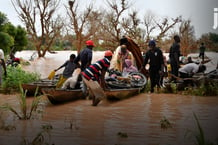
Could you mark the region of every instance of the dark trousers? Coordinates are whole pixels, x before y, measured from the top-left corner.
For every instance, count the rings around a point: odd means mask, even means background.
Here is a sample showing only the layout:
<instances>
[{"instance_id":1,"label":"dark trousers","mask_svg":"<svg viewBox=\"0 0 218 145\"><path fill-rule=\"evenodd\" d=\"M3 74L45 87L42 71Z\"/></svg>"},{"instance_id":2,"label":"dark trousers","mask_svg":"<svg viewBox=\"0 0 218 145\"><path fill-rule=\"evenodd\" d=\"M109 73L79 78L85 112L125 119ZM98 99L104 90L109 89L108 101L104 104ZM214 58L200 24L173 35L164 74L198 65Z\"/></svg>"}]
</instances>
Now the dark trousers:
<instances>
[{"instance_id":1,"label":"dark trousers","mask_svg":"<svg viewBox=\"0 0 218 145\"><path fill-rule=\"evenodd\" d=\"M150 69L149 72L151 84L151 90L149 91L154 92L154 88L157 84L158 87L160 87L160 77L159 70L154 69Z\"/></svg>"},{"instance_id":2,"label":"dark trousers","mask_svg":"<svg viewBox=\"0 0 218 145\"><path fill-rule=\"evenodd\" d=\"M172 74L178 77L178 71L179 67L178 64L174 63L176 62L171 62L171 74Z\"/></svg>"},{"instance_id":3,"label":"dark trousers","mask_svg":"<svg viewBox=\"0 0 218 145\"><path fill-rule=\"evenodd\" d=\"M200 53L199 55L200 59L202 56L202 61L204 61L204 53Z\"/></svg>"}]
</instances>

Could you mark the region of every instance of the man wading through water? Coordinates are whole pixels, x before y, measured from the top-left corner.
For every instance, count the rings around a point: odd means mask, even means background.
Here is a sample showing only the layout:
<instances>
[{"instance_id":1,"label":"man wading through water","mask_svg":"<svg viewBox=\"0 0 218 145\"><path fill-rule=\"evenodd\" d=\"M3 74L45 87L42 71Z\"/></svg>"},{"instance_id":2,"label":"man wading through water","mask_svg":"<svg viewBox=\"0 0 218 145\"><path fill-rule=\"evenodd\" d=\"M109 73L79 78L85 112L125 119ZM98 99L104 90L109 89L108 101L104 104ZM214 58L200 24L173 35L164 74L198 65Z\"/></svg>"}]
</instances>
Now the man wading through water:
<instances>
[{"instance_id":1,"label":"man wading through water","mask_svg":"<svg viewBox=\"0 0 218 145\"><path fill-rule=\"evenodd\" d=\"M162 51L158 48L156 46L156 42L154 40L150 40L148 45L150 49L146 52L144 62L142 66L144 69L147 63L149 63L149 75L151 83L151 88L150 92L153 93L154 91L154 87L157 85L158 88L160 88L161 75L163 75L164 66L163 55Z\"/></svg>"},{"instance_id":2,"label":"man wading through water","mask_svg":"<svg viewBox=\"0 0 218 145\"><path fill-rule=\"evenodd\" d=\"M89 91L89 95L92 97L93 101L93 106L97 106L100 101L104 98L106 97L104 91L106 88L105 79L105 74L108 69L110 66L110 62L112 58L113 53L109 50L104 52L106 53L105 54L103 59L97 61L96 63L92 64L88 67L82 72L81 73L84 84L88 87ZM87 90L83 90L84 92L85 94Z\"/></svg>"},{"instance_id":3,"label":"man wading through water","mask_svg":"<svg viewBox=\"0 0 218 145\"><path fill-rule=\"evenodd\" d=\"M180 50L180 37L177 35L175 35L174 38L174 42L170 48L169 58L170 58L171 74L176 75L174 76L178 77L178 70L180 66L179 59L180 55L181 57ZM176 81L176 79L175 78L171 78L170 82L172 81Z\"/></svg>"}]
</instances>

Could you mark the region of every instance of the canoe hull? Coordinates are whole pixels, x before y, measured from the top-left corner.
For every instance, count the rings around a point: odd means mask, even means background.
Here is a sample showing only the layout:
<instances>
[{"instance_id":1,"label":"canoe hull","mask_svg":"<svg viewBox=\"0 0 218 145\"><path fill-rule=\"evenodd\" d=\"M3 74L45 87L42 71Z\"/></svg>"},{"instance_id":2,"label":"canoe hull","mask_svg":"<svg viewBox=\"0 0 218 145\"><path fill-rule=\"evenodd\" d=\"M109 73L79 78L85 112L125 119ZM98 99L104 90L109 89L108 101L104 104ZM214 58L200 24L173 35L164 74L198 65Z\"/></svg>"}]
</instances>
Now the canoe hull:
<instances>
[{"instance_id":1,"label":"canoe hull","mask_svg":"<svg viewBox=\"0 0 218 145\"><path fill-rule=\"evenodd\" d=\"M43 94L47 96L48 100L53 104L59 104L64 103L81 99L85 99L86 97L83 93L81 89L72 90L54 89L47 88L43 88L42 90ZM139 88L133 88L129 89L116 89L106 90L105 93L108 100L120 100L128 98L133 96L139 94L139 93L141 89Z\"/></svg>"},{"instance_id":2,"label":"canoe hull","mask_svg":"<svg viewBox=\"0 0 218 145\"><path fill-rule=\"evenodd\" d=\"M27 92L27 94L25 95L30 96L34 96L35 93L38 87L38 90L37 95L42 94L42 88L54 88L56 87L55 83L47 81L45 82L38 82L23 84L21 85L24 91L26 90Z\"/></svg>"},{"instance_id":3,"label":"canoe hull","mask_svg":"<svg viewBox=\"0 0 218 145\"><path fill-rule=\"evenodd\" d=\"M132 88L128 89L116 89L106 90L105 92L108 100L122 100L136 95L139 94L141 89L139 88Z\"/></svg>"},{"instance_id":4,"label":"canoe hull","mask_svg":"<svg viewBox=\"0 0 218 145\"><path fill-rule=\"evenodd\" d=\"M49 88L45 88L43 89L42 90L43 94L47 96L48 100L53 104L59 104L68 102L77 100L81 99L85 99L85 95L84 97L82 90L81 92L81 89L69 90L59 89Z\"/></svg>"}]
</instances>

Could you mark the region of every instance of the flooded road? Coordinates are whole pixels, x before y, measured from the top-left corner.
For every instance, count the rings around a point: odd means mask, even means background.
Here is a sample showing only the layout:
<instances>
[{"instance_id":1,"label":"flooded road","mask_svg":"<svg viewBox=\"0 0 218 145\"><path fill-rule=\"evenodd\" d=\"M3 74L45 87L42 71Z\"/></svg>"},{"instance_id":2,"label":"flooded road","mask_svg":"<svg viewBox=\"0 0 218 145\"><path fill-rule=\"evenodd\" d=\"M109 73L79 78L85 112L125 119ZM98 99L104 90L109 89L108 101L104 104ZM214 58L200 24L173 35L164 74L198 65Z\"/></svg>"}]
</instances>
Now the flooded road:
<instances>
[{"instance_id":1,"label":"flooded road","mask_svg":"<svg viewBox=\"0 0 218 145\"><path fill-rule=\"evenodd\" d=\"M128 99L116 102L109 102L105 100L96 107L91 106L91 100L81 100L60 105L55 106L49 103L45 97L43 100L43 115L41 119L40 118L32 120L22 121L15 119L11 113L2 112L2 116L8 124L15 126L16 129L7 131L3 129L0 129L0 145L19 145L23 139L30 142L42 131L43 126L53 126L49 133L50 134L45 134L45 141L50 144L61 145L71 144L82 145L104 145L102 144L113 145L117 144L142 145L146 144L153 145L179 144L183 145L194 144L194 137L192 136L199 132L197 128L197 124L194 118L193 113L197 115L206 137L208 140L213 141L218 137L218 97L201 97L165 94L141 94ZM12 103L17 108L18 103L17 97L10 95L1 95L0 100L1 104L4 102ZM162 129L160 122L164 117L172 124L172 128ZM126 134L127 137L120 136L119 133ZM28 102L31 102L33 98L28 98ZM189 138L184 136L189 133Z\"/></svg>"},{"instance_id":2,"label":"flooded road","mask_svg":"<svg viewBox=\"0 0 218 145\"><path fill-rule=\"evenodd\" d=\"M0 145L26 145L31 143L36 138L39 133L43 136L44 144L55 145L176 145L191 145L195 144L195 136L199 133L193 113L197 115L200 123L205 135L205 138L213 142L218 138L218 97L205 97L191 96L176 94L151 94L143 93L125 100L115 102L111 102L104 100L96 107L91 106L91 100L81 100L59 105L51 105L44 95L41 105L43 114L37 114L37 118L30 120L18 120L14 115L14 114L7 111L0 110ZM65 51L57 54L55 58L51 56L37 60L31 62L31 66L25 66L24 69L34 72L40 72L42 78L47 77L50 71L58 67L69 57L70 53ZM0 105L7 103L12 105L17 110L19 110L19 101L17 97L19 94L8 95L0 94ZM162 130L160 121L165 117L171 124L173 128L163 129ZM32 99L34 98L30 97L26 99L30 107ZM46 134L45 130L50 128L50 129ZM11 127L11 129L7 129L7 127Z\"/></svg>"}]
</instances>

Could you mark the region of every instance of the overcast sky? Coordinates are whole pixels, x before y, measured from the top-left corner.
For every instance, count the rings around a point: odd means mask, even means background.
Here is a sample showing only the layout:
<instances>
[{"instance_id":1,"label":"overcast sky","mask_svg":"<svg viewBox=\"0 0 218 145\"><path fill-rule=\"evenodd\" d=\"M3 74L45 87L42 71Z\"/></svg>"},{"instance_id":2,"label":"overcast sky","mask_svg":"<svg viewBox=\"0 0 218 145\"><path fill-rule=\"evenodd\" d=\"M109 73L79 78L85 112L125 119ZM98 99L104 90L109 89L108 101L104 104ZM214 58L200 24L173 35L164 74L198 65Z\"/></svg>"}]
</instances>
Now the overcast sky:
<instances>
[{"instance_id":1,"label":"overcast sky","mask_svg":"<svg viewBox=\"0 0 218 145\"><path fill-rule=\"evenodd\" d=\"M212 27L214 22L213 18L214 12L214 8L218 8L218 1L216 0L130 0L133 4L130 10L132 9L136 10L141 14L143 15L149 10L156 14L158 16L168 17L172 17L174 18L181 15L182 17L186 19L190 19L195 28L195 33L198 38L201 34L211 32L218 33L218 29L214 30ZM22 25L21 21L18 19L17 14L14 9L11 3L11 0L1 0L0 7L0 11L6 14L10 22L15 25ZM78 0L80 4L84 5L84 7L90 3L90 2L94 3L97 8L101 7L105 7L105 0ZM67 4L68 0L61 0L61 2ZM63 8L62 5L61 8Z\"/></svg>"}]
</instances>

